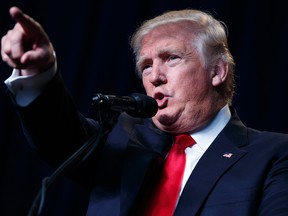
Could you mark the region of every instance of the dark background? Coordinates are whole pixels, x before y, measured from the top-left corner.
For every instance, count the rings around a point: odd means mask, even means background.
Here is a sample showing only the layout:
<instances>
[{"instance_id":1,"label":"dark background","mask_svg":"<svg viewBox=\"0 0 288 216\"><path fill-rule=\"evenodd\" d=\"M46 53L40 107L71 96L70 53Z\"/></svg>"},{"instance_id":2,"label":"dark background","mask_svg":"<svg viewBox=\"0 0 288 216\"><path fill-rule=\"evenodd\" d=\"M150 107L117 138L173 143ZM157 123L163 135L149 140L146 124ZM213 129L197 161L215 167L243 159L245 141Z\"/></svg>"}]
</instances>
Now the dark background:
<instances>
[{"instance_id":1,"label":"dark background","mask_svg":"<svg viewBox=\"0 0 288 216\"><path fill-rule=\"evenodd\" d=\"M242 121L248 126L256 129L287 133L288 129L287 123L288 117L286 97L288 90L288 13L285 5L285 1L241 0L230 1L226 0L189 0L130 0L126 1L112 0L87 0L77 1L43 0L24 0L20 1L6 0L1 0L0 7L0 31L1 37L14 25L14 21L10 18L8 10L13 5L18 6L24 11L39 21L47 32L55 48L61 70L67 86L81 112L89 116L93 111L91 104L91 99L94 93L126 95L136 92L143 92L141 83L134 74L134 61L129 44L129 38L140 23L145 20L168 10L188 8L202 9L211 12L216 18L225 22L229 30L229 43L230 49L236 61L237 86L234 104ZM28 146L23 136L19 122L9 99L4 81L11 73L11 69L1 61L0 66L0 98L0 212L0 216L26 216L34 197L40 188L42 178L51 174L53 170L34 153ZM44 207L44 215L67 216L85 215L85 209L87 204L88 192L75 183L68 179L62 178L48 192Z\"/></svg>"}]
</instances>

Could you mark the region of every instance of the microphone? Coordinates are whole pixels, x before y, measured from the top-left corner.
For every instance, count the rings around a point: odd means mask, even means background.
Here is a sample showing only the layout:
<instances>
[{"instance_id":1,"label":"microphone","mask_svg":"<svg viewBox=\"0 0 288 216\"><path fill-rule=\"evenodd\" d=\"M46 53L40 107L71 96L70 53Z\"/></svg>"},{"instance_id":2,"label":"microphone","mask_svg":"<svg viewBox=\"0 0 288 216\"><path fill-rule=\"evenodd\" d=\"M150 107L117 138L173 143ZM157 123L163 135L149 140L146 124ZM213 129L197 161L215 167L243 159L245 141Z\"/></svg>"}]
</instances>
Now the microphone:
<instances>
[{"instance_id":1,"label":"microphone","mask_svg":"<svg viewBox=\"0 0 288 216\"><path fill-rule=\"evenodd\" d=\"M134 117L148 118L152 117L157 113L158 109L158 105L155 99L149 96L137 93L134 93L128 96L105 95L99 93L98 92L92 99L92 103L93 105L99 107L100 105L110 110L121 112L125 112L130 115Z\"/></svg>"}]
</instances>

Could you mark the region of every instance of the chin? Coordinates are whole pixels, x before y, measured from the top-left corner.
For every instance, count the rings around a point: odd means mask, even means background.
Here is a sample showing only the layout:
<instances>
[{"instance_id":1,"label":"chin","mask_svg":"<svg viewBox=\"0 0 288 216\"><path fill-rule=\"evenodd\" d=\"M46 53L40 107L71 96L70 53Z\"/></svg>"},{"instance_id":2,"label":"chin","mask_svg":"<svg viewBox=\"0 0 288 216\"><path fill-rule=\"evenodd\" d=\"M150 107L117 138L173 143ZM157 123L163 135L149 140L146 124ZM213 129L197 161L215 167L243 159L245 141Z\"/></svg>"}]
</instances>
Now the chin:
<instances>
[{"instance_id":1,"label":"chin","mask_svg":"<svg viewBox=\"0 0 288 216\"><path fill-rule=\"evenodd\" d=\"M174 127L175 119L170 115L165 114L161 114L158 112L152 119L155 125L160 129L165 131L169 131L173 129Z\"/></svg>"}]
</instances>

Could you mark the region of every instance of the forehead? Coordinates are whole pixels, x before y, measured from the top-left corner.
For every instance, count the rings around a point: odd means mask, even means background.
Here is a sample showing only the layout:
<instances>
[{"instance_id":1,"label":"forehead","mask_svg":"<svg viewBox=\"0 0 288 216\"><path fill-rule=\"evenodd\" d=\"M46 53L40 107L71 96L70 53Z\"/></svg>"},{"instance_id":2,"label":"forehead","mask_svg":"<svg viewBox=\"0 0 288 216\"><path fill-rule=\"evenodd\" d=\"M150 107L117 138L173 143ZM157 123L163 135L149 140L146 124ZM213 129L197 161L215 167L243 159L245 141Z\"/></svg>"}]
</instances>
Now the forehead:
<instances>
[{"instance_id":1,"label":"forehead","mask_svg":"<svg viewBox=\"0 0 288 216\"><path fill-rule=\"evenodd\" d=\"M149 40L149 38L154 37L160 36L162 37L166 35L166 36L175 37L192 37L195 29L194 29L192 24L188 21L177 21L179 22L174 22L160 25L155 27L148 32L148 33L143 36L142 40L142 44L147 40Z\"/></svg>"},{"instance_id":2,"label":"forehead","mask_svg":"<svg viewBox=\"0 0 288 216\"><path fill-rule=\"evenodd\" d=\"M181 21L183 22L172 23L161 25L154 28L148 33L144 35L141 41L141 49L140 53L144 54L142 53L148 48L154 47L169 48L165 46L168 46L172 44L175 45L175 43L181 44L188 46L188 43L190 46L193 39L195 36L193 33L193 28L190 26L186 24L188 23Z\"/></svg>"}]
</instances>

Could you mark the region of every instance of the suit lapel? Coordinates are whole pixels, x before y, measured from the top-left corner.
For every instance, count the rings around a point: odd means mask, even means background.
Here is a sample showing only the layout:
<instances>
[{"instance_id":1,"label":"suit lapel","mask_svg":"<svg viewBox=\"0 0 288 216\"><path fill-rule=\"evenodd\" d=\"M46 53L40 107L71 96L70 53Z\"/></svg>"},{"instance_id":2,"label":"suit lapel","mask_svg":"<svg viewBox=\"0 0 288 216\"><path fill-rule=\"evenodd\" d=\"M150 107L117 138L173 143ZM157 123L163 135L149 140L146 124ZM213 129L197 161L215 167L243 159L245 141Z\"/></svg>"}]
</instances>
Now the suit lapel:
<instances>
[{"instance_id":1,"label":"suit lapel","mask_svg":"<svg viewBox=\"0 0 288 216\"><path fill-rule=\"evenodd\" d=\"M175 216L180 215L187 215L188 212L190 216L191 215L196 215L199 210L200 212L201 207L204 203L207 197L219 179L225 172L245 155L247 152L237 147L247 144L247 135L246 129L238 119L234 115L234 117L223 130L218 136L207 150L200 160L191 174L185 186L179 201L175 212Z\"/></svg>"},{"instance_id":2,"label":"suit lapel","mask_svg":"<svg viewBox=\"0 0 288 216\"><path fill-rule=\"evenodd\" d=\"M128 145L127 151L125 157L125 161L122 178L121 193L121 215L127 215L128 209L131 209L133 199L137 201L137 194L141 193L140 188L147 188L142 185L150 182L144 182L145 178L150 178L147 176L153 173L153 167L157 170L157 164L161 162L163 159L162 155L165 155L172 143L172 137L169 135L162 132L154 127L150 122L146 122L145 125L135 125L134 129L131 134Z\"/></svg>"}]
</instances>

